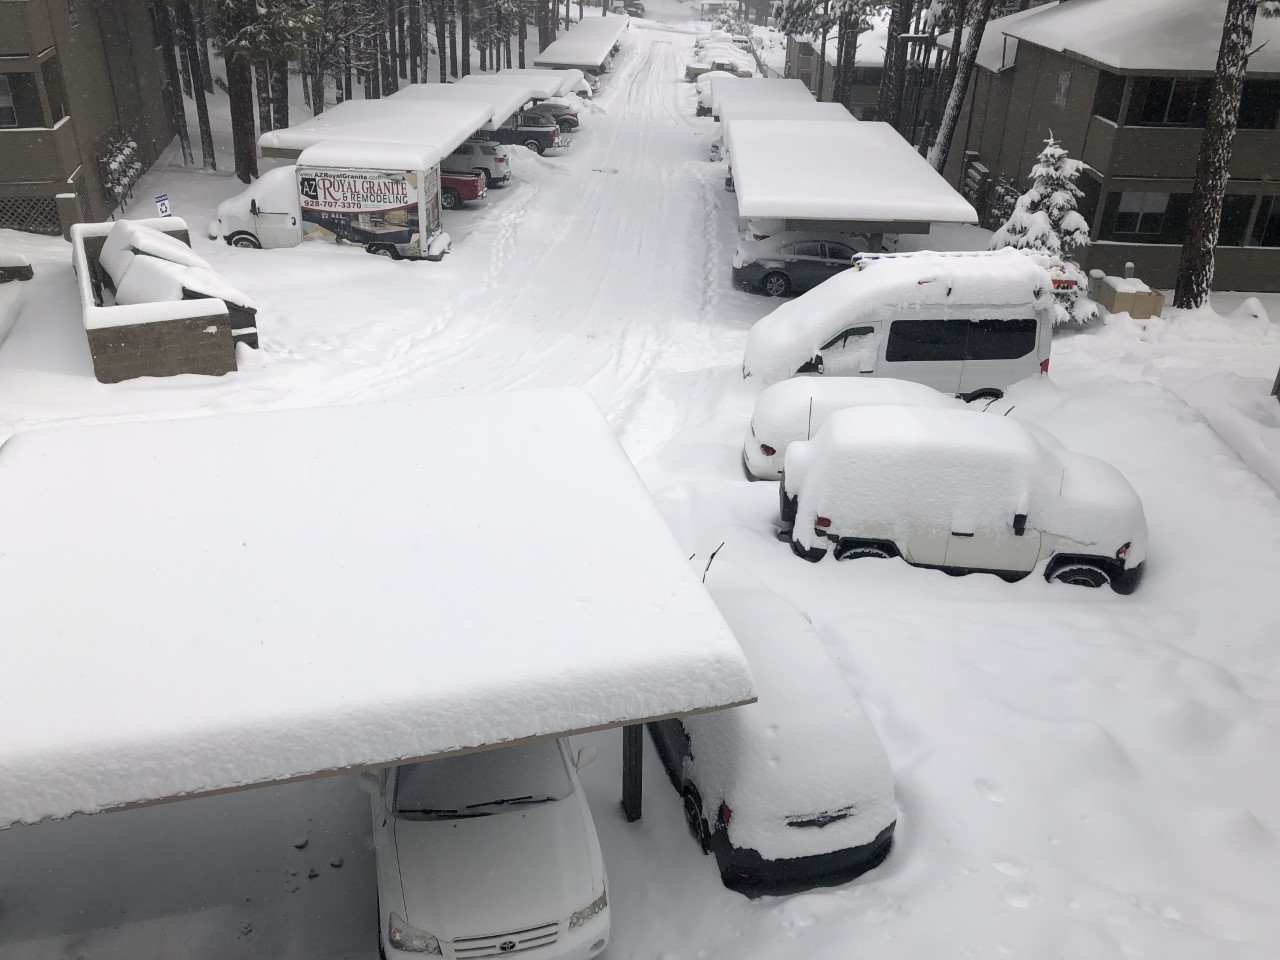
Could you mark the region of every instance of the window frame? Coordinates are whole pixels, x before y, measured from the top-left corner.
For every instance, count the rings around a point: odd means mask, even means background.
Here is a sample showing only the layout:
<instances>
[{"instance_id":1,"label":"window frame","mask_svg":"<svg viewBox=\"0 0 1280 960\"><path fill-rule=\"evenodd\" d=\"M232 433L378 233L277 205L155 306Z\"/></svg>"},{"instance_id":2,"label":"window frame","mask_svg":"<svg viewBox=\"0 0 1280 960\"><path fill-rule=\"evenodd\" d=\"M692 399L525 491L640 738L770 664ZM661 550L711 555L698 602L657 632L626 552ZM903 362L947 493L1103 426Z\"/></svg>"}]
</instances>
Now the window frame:
<instances>
[{"instance_id":1,"label":"window frame","mask_svg":"<svg viewBox=\"0 0 1280 960\"><path fill-rule=\"evenodd\" d=\"M891 320L888 324L884 356L886 363L963 363L967 352L968 332L964 324L969 323L969 318L917 317L901 317ZM936 346L959 344L954 356L894 356L900 350L902 342L908 339L907 333L900 333L895 337L895 330L901 324L937 324L949 337ZM911 342L916 345L928 342L915 338ZM954 335L956 330L962 331L962 335L957 339Z\"/></svg>"},{"instance_id":2,"label":"window frame","mask_svg":"<svg viewBox=\"0 0 1280 960\"><path fill-rule=\"evenodd\" d=\"M839 345L842 350L847 349L847 341L855 336L859 338L876 335L876 326L863 324L859 326L851 327L845 329L819 348L819 353L834 348Z\"/></svg>"},{"instance_id":3,"label":"window frame","mask_svg":"<svg viewBox=\"0 0 1280 960\"><path fill-rule=\"evenodd\" d=\"M1143 236L1152 235L1158 236L1163 233L1170 200L1172 193L1157 191L1120 191L1120 197L1112 227L1112 233ZM1122 215L1130 215L1134 216L1132 229L1122 228L1120 219ZM1137 207L1133 209L1126 209L1126 199L1130 197L1137 197Z\"/></svg>"},{"instance_id":4,"label":"window frame","mask_svg":"<svg viewBox=\"0 0 1280 960\"><path fill-rule=\"evenodd\" d=\"M0 103L7 101L8 114L12 117L12 122L6 122L3 118L5 114L0 114L0 129L11 129L19 127L16 102L15 102L8 74L0 73L0 83L3 91L0 97Z\"/></svg>"}]
</instances>

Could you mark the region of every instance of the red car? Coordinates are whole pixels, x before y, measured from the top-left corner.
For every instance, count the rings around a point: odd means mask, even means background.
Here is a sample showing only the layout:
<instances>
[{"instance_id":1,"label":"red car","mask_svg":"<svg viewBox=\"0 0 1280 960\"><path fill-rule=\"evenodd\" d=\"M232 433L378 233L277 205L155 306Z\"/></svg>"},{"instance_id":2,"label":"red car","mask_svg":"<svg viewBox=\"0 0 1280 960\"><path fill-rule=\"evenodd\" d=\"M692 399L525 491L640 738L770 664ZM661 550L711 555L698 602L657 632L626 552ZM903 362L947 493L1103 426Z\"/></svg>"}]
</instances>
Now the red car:
<instances>
[{"instance_id":1,"label":"red car","mask_svg":"<svg viewBox=\"0 0 1280 960\"><path fill-rule=\"evenodd\" d=\"M441 182L441 205L444 210L458 209L464 202L484 198L488 192L483 179L479 173L463 173L447 172L442 170L440 174Z\"/></svg>"}]
</instances>

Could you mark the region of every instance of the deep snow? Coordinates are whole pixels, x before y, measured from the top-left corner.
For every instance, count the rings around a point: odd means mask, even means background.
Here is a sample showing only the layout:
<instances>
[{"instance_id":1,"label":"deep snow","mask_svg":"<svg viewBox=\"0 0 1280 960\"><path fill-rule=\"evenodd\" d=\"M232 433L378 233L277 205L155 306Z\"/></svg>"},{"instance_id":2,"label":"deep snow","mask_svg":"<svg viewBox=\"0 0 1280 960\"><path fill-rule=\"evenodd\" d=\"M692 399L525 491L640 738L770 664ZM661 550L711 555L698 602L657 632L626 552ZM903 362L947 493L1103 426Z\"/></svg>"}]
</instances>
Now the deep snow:
<instances>
[{"instance_id":1,"label":"deep snow","mask_svg":"<svg viewBox=\"0 0 1280 960\"><path fill-rule=\"evenodd\" d=\"M101 385L92 380L63 242L21 238L37 268L28 311L0 350L0 427L441 394L522 385L586 384L617 430L700 572L723 541L708 582L737 563L808 612L867 709L894 765L900 814L896 847L884 866L845 888L752 902L725 890L686 832L677 798L647 745L645 820L626 825L619 810L620 736L594 734L602 758L583 774L610 876L614 960L1043 957L1266 958L1280 954L1275 878L1280 870L1280 617L1270 603L1280 557L1280 502L1224 438L1260 469L1276 463L1277 403L1266 397L1280 362L1280 326L1262 316L1127 320L1055 340L1051 380L1028 383L1009 397L1019 415L1120 468L1141 494L1153 534L1147 579L1134 597L983 576L957 578L878 561L802 563L770 535L777 486L742 481L740 453L755 395L738 371L748 326L778 304L731 289L727 261L736 241L734 199L720 188L723 166L705 161L715 124L694 118L693 87L680 79L693 51L687 5L652 0L564 157L517 160L517 182L445 221L455 248L441 265L398 264L333 247L244 252L195 240L197 251L259 304L263 347L235 376ZM0 955L6 960L64 957L314 958L376 956L367 797L345 777L11 830L0 835ZM159 167L143 180L130 216L152 215L151 195L168 192L176 213L197 224L240 186L232 179ZM976 228L943 228L929 241L952 248L986 246ZM1280 298L1263 298L1271 317L1280 318ZM1214 297L1224 313L1244 298Z\"/></svg>"}]
</instances>

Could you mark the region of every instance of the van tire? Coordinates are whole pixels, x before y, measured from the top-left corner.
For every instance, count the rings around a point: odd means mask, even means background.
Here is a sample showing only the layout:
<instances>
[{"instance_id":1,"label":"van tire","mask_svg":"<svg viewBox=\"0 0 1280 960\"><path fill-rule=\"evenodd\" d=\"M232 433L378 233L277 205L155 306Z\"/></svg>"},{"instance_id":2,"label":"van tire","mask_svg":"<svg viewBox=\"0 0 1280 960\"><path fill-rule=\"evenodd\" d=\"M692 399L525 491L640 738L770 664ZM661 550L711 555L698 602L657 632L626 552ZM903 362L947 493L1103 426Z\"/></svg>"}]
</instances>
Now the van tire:
<instances>
[{"instance_id":1,"label":"van tire","mask_svg":"<svg viewBox=\"0 0 1280 960\"><path fill-rule=\"evenodd\" d=\"M788 277L783 273L775 271L766 275L761 282L761 288L767 296L776 297L785 297L791 293L791 284Z\"/></svg>"},{"instance_id":2,"label":"van tire","mask_svg":"<svg viewBox=\"0 0 1280 960\"><path fill-rule=\"evenodd\" d=\"M538 140L530 139L523 144L528 149L539 155L543 154L544 150L543 146Z\"/></svg>"},{"instance_id":3,"label":"van tire","mask_svg":"<svg viewBox=\"0 0 1280 960\"><path fill-rule=\"evenodd\" d=\"M461 198L457 191L451 188L444 188L441 193L441 207L445 210L454 210L459 208L462 204Z\"/></svg>"},{"instance_id":4,"label":"van tire","mask_svg":"<svg viewBox=\"0 0 1280 960\"><path fill-rule=\"evenodd\" d=\"M710 836L701 812L702 807L700 795L696 787L690 784L686 784L681 791L682 805L686 822L691 834L698 843L704 855L711 852Z\"/></svg>"},{"instance_id":5,"label":"van tire","mask_svg":"<svg viewBox=\"0 0 1280 960\"><path fill-rule=\"evenodd\" d=\"M1077 560L1066 560L1048 568L1045 579L1050 582L1060 582L1072 585L1097 588L1109 585L1112 579L1111 573L1098 564Z\"/></svg>"},{"instance_id":6,"label":"van tire","mask_svg":"<svg viewBox=\"0 0 1280 960\"><path fill-rule=\"evenodd\" d=\"M261 243L254 234L244 231L231 234L227 239L228 244L234 247L249 249L261 249Z\"/></svg>"},{"instance_id":7,"label":"van tire","mask_svg":"<svg viewBox=\"0 0 1280 960\"><path fill-rule=\"evenodd\" d=\"M838 561L867 558L892 559L900 554L893 544L845 539L837 545L832 556Z\"/></svg>"},{"instance_id":8,"label":"van tire","mask_svg":"<svg viewBox=\"0 0 1280 960\"><path fill-rule=\"evenodd\" d=\"M959 396L964 402L969 403L975 402L981 400L988 400L992 401L1002 399L1004 395L1002 390L995 388L982 388Z\"/></svg>"}]
</instances>

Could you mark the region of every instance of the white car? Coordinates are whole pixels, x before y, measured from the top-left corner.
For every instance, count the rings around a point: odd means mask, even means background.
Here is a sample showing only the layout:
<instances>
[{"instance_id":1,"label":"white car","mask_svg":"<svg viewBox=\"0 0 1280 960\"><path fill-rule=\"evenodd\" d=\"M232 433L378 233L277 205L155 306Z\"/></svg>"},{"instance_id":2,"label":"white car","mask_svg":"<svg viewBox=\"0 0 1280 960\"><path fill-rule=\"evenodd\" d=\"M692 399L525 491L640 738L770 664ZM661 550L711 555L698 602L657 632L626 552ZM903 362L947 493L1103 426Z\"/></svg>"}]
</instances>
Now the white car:
<instances>
[{"instance_id":1,"label":"white car","mask_svg":"<svg viewBox=\"0 0 1280 960\"><path fill-rule=\"evenodd\" d=\"M879 865L890 852L897 818L893 772L877 733L807 617L787 601L766 589L712 589L712 594L748 658L758 685L758 701L751 705L648 724L655 747L683 803L687 824L705 852L714 853L724 885L750 895L789 892L845 882Z\"/></svg>"},{"instance_id":2,"label":"white car","mask_svg":"<svg viewBox=\"0 0 1280 960\"><path fill-rule=\"evenodd\" d=\"M301 238L299 223L301 215L297 191L296 165L290 164L266 171L255 181L238 194L220 203L209 226L208 235L210 239L221 239L235 247L271 249L296 246Z\"/></svg>"},{"instance_id":3,"label":"white car","mask_svg":"<svg viewBox=\"0 0 1280 960\"><path fill-rule=\"evenodd\" d=\"M743 452L744 465L750 476L766 480L781 480L785 452L793 441L811 439L834 412L854 407L895 405L948 409L967 408L963 401L922 384L890 379L833 378L829 379L800 377L773 384L760 393L753 412Z\"/></svg>"},{"instance_id":4,"label":"white car","mask_svg":"<svg viewBox=\"0 0 1280 960\"><path fill-rule=\"evenodd\" d=\"M833 413L812 440L792 442L786 451L780 491L780 533L798 556L816 563L830 550L837 559L900 557L912 565L936 568L955 574L987 571L1012 582L1023 578L1045 561L1045 579L1094 588L1110 584L1117 593L1132 593L1140 582L1147 550L1147 526L1140 499L1123 475L1110 465L1092 457L1046 446L1024 425L1007 417L976 415L968 411L884 406L846 409Z\"/></svg>"},{"instance_id":5,"label":"white car","mask_svg":"<svg viewBox=\"0 0 1280 960\"><path fill-rule=\"evenodd\" d=\"M495 141L485 140L466 140L449 155L442 160L441 167L443 171L462 173L476 172L484 174L486 185L496 185L506 183L511 178L511 168L510 155L506 146Z\"/></svg>"},{"instance_id":6,"label":"white car","mask_svg":"<svg viewBox=\"0 0 1280 960\"><path fill-rule=\"evenodd\" d=\"M968 399L999 397L1010 384L1048 370L1055 310L1048 258L1008 249L992 252L859 255L855 268L835 275L756 322L748 336L742 373L772 383L799 375L828 376L877 376L916 381Z\"/></svg>"},{"instance_id":7,"label":"white car","mask_svg":"<svg viewBox=\"0 0 1280 960\"><path fill-rule=\"evenodd\" d=\"M378 886L380 951L389 960L428 956L459 960L520 954L535 960L591 960L604 950L611 935L606 876L596 831L576 770L595 757L591 746L572 757L566 740L547 740L399 766L361 775L361 783L371 793Z\"/></svg>"}]
</instances>

